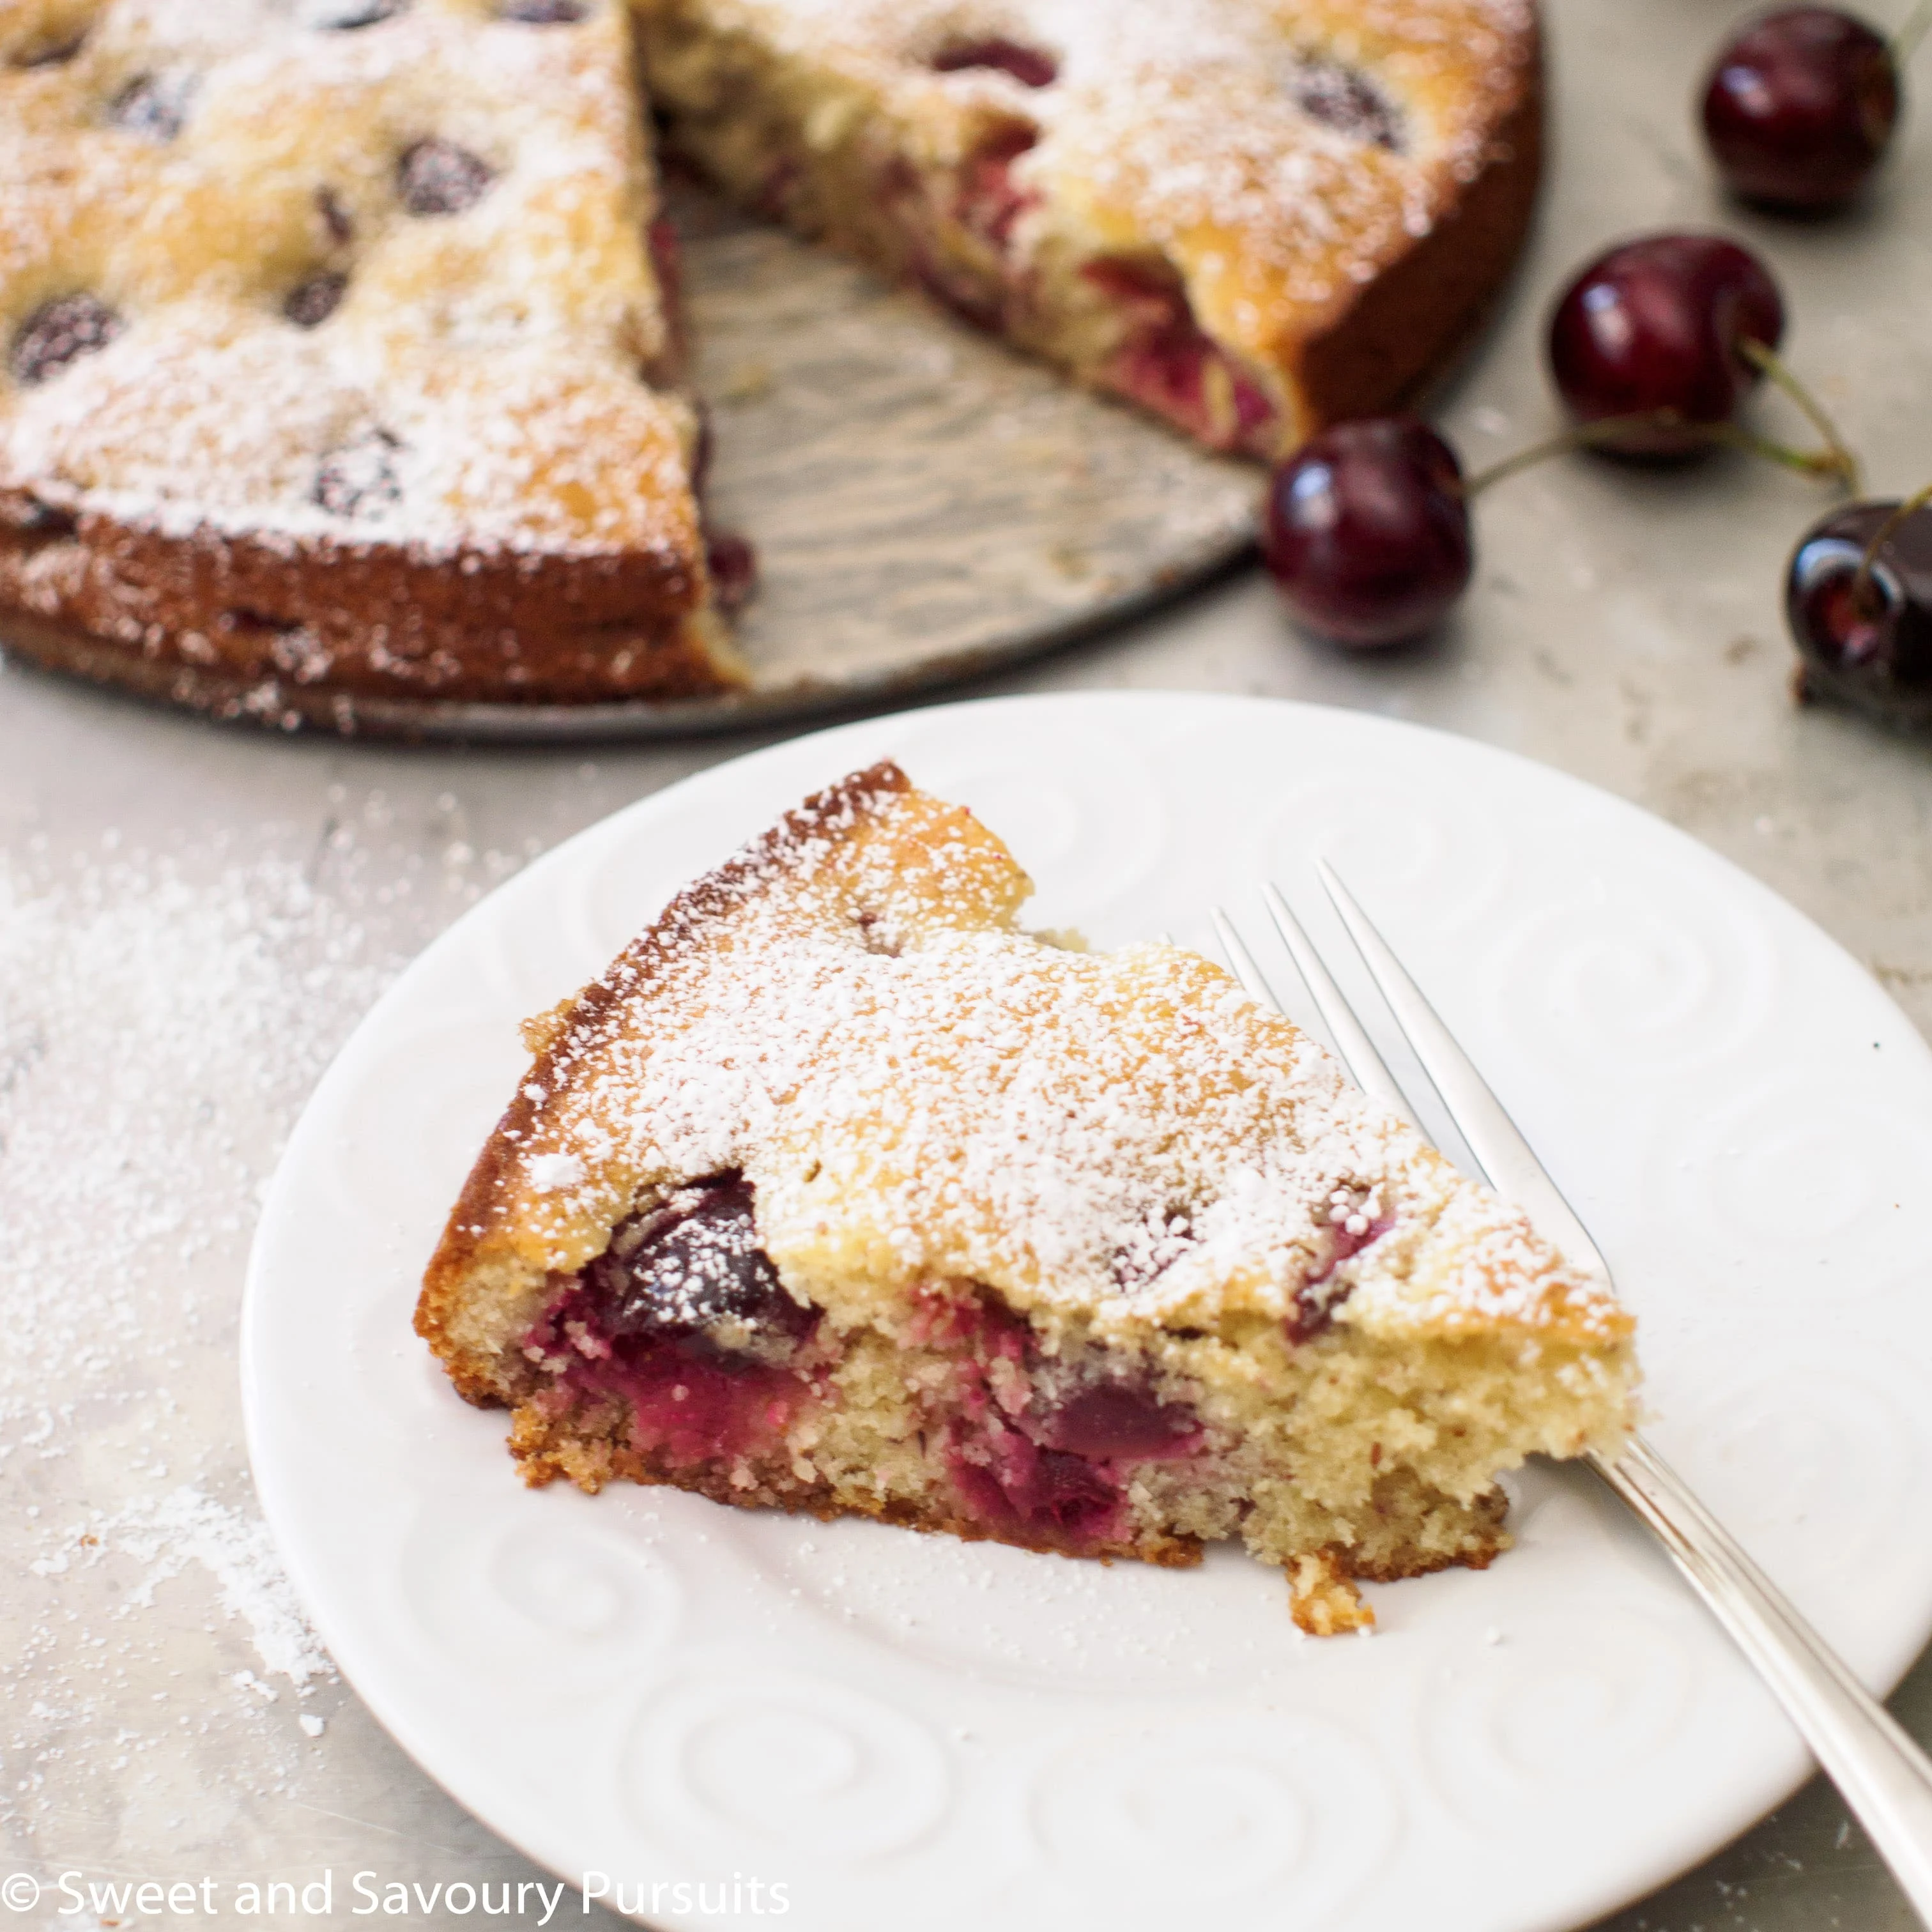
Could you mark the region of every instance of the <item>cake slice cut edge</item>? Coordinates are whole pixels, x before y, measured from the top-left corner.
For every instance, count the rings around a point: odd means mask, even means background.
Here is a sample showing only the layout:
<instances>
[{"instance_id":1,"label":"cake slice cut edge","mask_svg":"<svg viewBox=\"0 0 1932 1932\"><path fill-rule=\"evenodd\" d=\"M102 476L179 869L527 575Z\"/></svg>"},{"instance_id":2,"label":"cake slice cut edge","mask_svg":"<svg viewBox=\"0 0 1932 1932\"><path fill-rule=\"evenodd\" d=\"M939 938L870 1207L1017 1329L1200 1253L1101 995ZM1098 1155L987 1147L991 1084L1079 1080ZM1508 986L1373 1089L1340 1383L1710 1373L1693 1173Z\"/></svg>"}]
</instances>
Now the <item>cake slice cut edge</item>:
<instances>
[{"instance_id":1,"label":"cake slice cut edge","mask_svg":"<svg viewBox=\"0 0 1932 1932\"><path fill-rule=\"evenodd\" d=\"M1348 1084L1327 1053L1200 956L1161 944L1092 953L1024 932L1016 921L1031 884L993 833L882 764L821 793L674 901L597 980L526 1029L533 1062L476 1162L426 1273L416 1324L466 1399L511 1410L510 1447L527 1482L667 1484L734 1505L878 1520L1065 1555L1192 1564L1208 1541L1234 1538L1287 1574L1296 1622L1318 1634L1372 1624L1356 1585L1489 1562L1508 1544L1498 1474L1529 1456L1615 1450L1630 1424L1636 1373L1630 1316L1505 1206Z\"/></svg>"},{"instance_id":2,"label":"cake slice cut edge","mask_svg":"<svg viewBox=\"0 0 1932 1932\"><path fill-rule=\"evenodd\" d=\"M1386 0L1370 10L1330 0L1166 0L1106 7L1054 0L988 6L928 0L632 0L651 99L672 149L740 202L921 290L957 317L1222 452L1274 460L1330 422L1391 409L1431 380L1476 328L1521 248L1541 172L1540 35L1531 0Z\"/></svg>"}]
</instances>

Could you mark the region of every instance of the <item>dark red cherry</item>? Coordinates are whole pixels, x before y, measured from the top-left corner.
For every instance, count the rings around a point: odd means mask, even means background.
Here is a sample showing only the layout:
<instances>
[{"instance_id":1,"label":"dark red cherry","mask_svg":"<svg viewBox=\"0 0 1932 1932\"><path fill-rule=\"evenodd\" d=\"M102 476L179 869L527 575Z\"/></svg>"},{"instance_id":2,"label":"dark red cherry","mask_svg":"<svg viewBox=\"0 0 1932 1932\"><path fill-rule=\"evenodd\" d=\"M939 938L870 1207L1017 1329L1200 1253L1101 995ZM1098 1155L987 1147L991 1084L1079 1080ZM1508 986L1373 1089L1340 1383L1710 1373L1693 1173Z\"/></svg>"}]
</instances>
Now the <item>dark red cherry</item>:
<instances>
[{"instance_id":1,"label":"dark red cherry","mask_svg":"<svg viewBox=\"0 0 1932 1932\"><path fill-rule=\"evenodd\" d=\"M1788 212L1817 212L1841 206L1856 192L1882 158L1894 134L1901 103L1899 76L1891 44L1865 23L1834 8L1805 4L1768 12L1750 22L1720 52L1712 70L1702 102L1702 124L1714 159L1728 186L1744 199Z\"/></svg>"},{"instance_id":2,"label":"dark red cherry","mask_svg":"<svg viewBox=\"0 0 1932 1932\"><path fill-rule=\"evenodd\" d=\"M1436 623L1461 596L1472 573L1472 543L1459 460L1447 442L1426 424L1408 418L1374 418L1340 423L1318 434L1274 468L1266 496L1263 544L1265 560L1292 615L1309 630L1352 647L1381 646L1413 638Z\"/></svg>"},{"instance_id":3,"label":"dark red cherry","mask_svg":"<svg viewBox=\"0 0 1932 1932\"><path fill-rule=\"evenodd\" d=\"M1400 152L1404 145L1405 126L1401 112L1361 70L1345 64L1310 56L1300 60L1289 89L1304 113L1338 131L1393 152Z\"/></svg>"},{"instance_id":4,"label":"dark red cherry","mask_svg":"<svg viewBox=\"0 0 1932 1932\"><path fill-rule=\"evenodd\" d=\"M31 386L50 380L74 362L106 347L120 333L124 325L119 315L92 294L81 292L60 297L41 305L28 316L14 339L8 359L13 375L23 386Z\"/></svg>"},{"instance_id":5,"label":"dark red cherry","mask_svg":"<svg viewBox=\"0 0 1932 1932\"><path fill-rule=\"evenodd\" d=\"M586 1267L583 1282L604 1331L611 1335L686 1336L727 1320L794 1337L812 1327L818 1315L788 1294L757 1238L752 1186L734 1172L694 1184L668 1207L619 1228L608 1250Z\"/></svg>"},{"instance_id":6,"label":"dark red cherry","mask_svg":"<svg viewBox=\"0 0 1932 1932\"><path fill-rule=\"evenodd\" d=\"M1198 1444L1202 1435L1199 1418L1190 1407L1162 1402L1152 1390L1126 1382L1090 1384L1026 1424L1041 1445L1096 1461L1138 1458L1168 1458L1184 1456Z\"/></svg>"},{"instance_id":7,"label":"dark red cherry","mask_svg":"<svg viewBox=\"0 0 1932 1932\"><path fill-rule=\"evenodd\" d=\"M310 276L291 290L284 302L284 314L289 320L304 328L318 326L336 310L347 285L347 276L340 272L324 271Z\"/></svg>"},{"instance_id":8,"label":"dark red cherry","mask_svg":"<svg viewBox=\"0 0 1932 1932\"><path fill-rule=\"evenodd\" d=\"M1040 49L998 36L980 40L958 41L945 47L933 57L930 64L938 72L955 72L973 68L1002 71L1024 86L1036 89L1052 85L1058 76L1058 62L1053 55Z\"/></svg>"},{"instance_id":9,"label":"dark red cherry","mask_svg":"<svg viewBox=\"0 0 1932 1932\"><path fill-rule=\"evenodd\" d=\"M1566 404L1582 422L1670 410L1691 425L1727 423L1761 374L1740 350L1747 340L1774 350L1784 334L1784 309L1776 284L1754 254L1717 236L1666 234L1642 238L1613 248L1591 263L1574 280L1552 315L1549 344L1552 376ZM1694 430L1648 426L1620 436L1612 446L1622 454L1680 456L1708 446Z\"/></svg>"},{"instance_id":10,"label":"dark red cherry","mask_svg":"<svg viewBox=\"0 0 1932 1932\"><path fill-rule=\"evenodd\" d=\"M1802 660L1798 687L1803 697L1840 700L1890 724L1921 728L1932 724L1932 506L1922 506L1904 518L1879 547L1870 571L1861 578L1860 565L1873 539L1898 507L1897 502L1874 502L1843 508L1814 526L1797 546L1787 572L1785 600L1787 622Z\"/></svg>"},{"instance_id":11,"label":"dark red cherry","mask_svg":"<svg viewBox=\"0 0 1932 1932\"><path fill-rule=\"evenodd\" d=\"M418 217L439 217L460 213L481 199L494 178L495 170L473 152L438 136L416 141L402 152L396 165L399 195L408 213Z\"/></svg>"},{"instance_id":12,"label":"dark red cherry","mask_svg":"<svg viewBox=\"0 0 1932 1932\"><path fill-rule=\"evenodd\" d=\"M736 612L748 602L756 587L758 575L756 554L752 543L735 532L711 530L706 532L706 562L714 597L719 607L727 613Z\"/></svg>"}]
</instances>

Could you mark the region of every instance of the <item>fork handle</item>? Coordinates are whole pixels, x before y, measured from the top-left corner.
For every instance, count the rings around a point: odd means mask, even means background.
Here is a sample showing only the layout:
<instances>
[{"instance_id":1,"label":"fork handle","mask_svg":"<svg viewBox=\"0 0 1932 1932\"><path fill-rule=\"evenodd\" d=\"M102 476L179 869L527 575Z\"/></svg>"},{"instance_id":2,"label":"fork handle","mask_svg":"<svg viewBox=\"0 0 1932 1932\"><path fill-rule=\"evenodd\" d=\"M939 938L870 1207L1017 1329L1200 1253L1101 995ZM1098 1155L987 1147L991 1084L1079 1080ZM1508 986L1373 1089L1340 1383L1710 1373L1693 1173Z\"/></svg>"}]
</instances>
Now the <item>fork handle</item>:
<instances>
[{"instance_id":1,"label":"fork handle","mask_svg":"<svg viewBox=\"0 0 1932 1932\"><path fill-rule=\"evenodd\" d=\"M1634 1437L1620 1457L1589 1456L1598 1473L1654 1532L1684 1574L1761 1676L1864 1828L1924 1924L1932 1928L1932 1762L1808 1624L1654 1450L1640 1437Z\"/></svg>"}]
</instances>

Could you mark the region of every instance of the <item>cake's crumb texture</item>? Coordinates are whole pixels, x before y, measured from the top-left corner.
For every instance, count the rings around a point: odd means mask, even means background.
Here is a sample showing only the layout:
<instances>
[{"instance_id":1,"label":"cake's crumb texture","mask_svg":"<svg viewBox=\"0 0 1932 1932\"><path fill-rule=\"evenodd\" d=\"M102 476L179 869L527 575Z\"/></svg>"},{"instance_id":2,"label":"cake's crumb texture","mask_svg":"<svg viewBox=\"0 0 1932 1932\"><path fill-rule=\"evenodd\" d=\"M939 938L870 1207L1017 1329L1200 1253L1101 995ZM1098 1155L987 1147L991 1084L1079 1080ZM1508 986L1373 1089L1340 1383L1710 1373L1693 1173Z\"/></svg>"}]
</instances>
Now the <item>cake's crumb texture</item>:
<instances>
[{"instance_id":1,"label":"cake's crumb texture","mask_svg":"<svg viewBox=\"0 0 1932 1932\"><path fill-rule=\"evenodd\" d=\"M512 1446L529 1480L669 1482L730 1502L881 1520L1066 1553L1192 1563L1204 1540L1235 1536L1288 1573L1296 1621L1322 1633L1371 1622L1354 1583L1488 1561L1507 1544L1497 1474L1535 1451L1564 1456L1622 1438L1635 1376L1628 1316L1500 1203L1347 1084L1325 1053L1203 958L1164 944L1097 955L1048 943L1015 923L1030 884L992 832L882 765L818 796L728 864L682 892L598 980L526 1029L535 1060L473 1171L427 1274L416 1322L466 1396L512 1409Z\"/></svg>"},{"instance_id":2,"label":"cake's crumb texture","mask_svg":"<svg viewBox=\"0 0 1932 1932\"><path fill-rule=\"evenodd\" d=\"M1375 1622L1374 1610L1362 1598L1342 1559L1335 1552L1324 1550L1297 1556L1288 1564L1291 1612L1298 1627L1312 1636L1373 1630Z\"/></svg>"},{"instance_id":3,"label":"cake's crumb texture","mask_svg":"<svg viewBox=\"0 0 1932 1932\"><path fill-rule=\"evenodd\" d=\"M698 423L680 390L681 346L626 14L617 0L589 0L549 21L453 0L0 0L0 598L16 649L87 671L121 657L180 671L195 688L307 686L392 696L560 699L718 690L744 677L712 610L693 474Z\"/></svg>"}]
</instances>

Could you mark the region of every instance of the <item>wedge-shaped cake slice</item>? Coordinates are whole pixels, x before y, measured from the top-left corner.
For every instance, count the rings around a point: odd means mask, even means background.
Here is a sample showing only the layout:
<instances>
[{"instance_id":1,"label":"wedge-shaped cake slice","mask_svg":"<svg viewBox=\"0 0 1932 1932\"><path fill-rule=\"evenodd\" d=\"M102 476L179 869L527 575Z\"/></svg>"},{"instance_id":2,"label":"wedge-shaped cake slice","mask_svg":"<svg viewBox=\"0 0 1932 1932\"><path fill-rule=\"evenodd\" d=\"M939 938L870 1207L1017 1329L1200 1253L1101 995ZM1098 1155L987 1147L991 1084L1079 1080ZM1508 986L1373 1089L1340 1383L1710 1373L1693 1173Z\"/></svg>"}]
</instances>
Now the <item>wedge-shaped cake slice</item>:
<instances>
[{"instance_id":1,"label":"wedge-shaped cake slice","mask_svg":"<svg viewBox=\"0 0 1932 1932\"><path fill-rule=\"evenodd\" d=\"M1537 1452L1563 1456L1621 1439L1635 1375L1628 1315L1400 1121L1353 1089L1327 1054L1201 957L1162 944L1093 955L1026 933L1014 921L1030 884L995 836L883 764L820 794L673 903L598 980L527 1029L536 1060L476 1164L428 1270L416 1322L470 1400L514 1411L510 1444L528 1481L668 1483L728 1503L881 1520L1072 1555L1194 1563L1205 1540L1235 1537L1288 1573L1297 1621L1318 1631L1370 1622L1352 1582L1486 1563L1507 1544L1498 1473Z\"/></svg>"},{"instance_id":2,"label":"wedge-shaped cake slice","mask_svg":"<svg viewBox=\"0 0 1932 1932\"><path fill-rule=\"evenodd\" d=\"M639 111L628 23L618 0L503 0L458 7L405 0L0 0L0 629L10 647L57 666L215 708L280 718L378 698L584 701L735 688L748 675L725 634L697 495L700 422L685 393L672 247Z\"/></svg>"}]
</instances>

